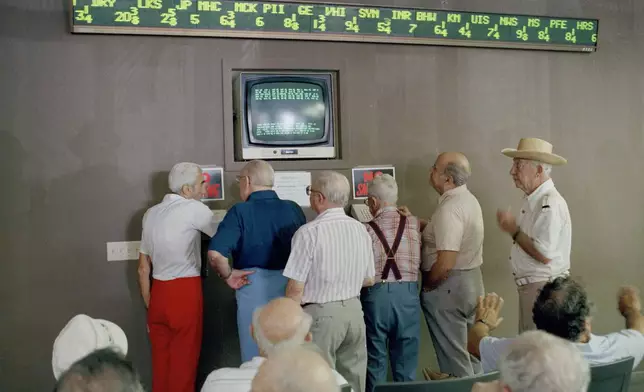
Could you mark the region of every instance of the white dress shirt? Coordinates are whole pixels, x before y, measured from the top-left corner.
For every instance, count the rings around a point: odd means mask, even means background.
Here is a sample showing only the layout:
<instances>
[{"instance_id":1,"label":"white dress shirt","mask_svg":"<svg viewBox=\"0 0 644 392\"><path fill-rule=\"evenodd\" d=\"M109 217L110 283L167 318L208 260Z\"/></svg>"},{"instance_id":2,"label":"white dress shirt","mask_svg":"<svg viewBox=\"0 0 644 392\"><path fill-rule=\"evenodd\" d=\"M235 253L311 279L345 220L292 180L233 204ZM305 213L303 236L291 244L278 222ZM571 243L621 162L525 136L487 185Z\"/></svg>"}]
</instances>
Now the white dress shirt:
<instances>
[{"instance_id":1,"label":"white dress shirt","mask_svg":"<svg viewBox=\"0 0 644 392\"><path fill-rule=\"evenodd\" d=\"M252 360L244 363L238 368L224 368L218 369L210 373L202 387L201 392L249 392L251 389L251 383L261 365L266 359L262 357L254 357ZM342 387L349 384L337 371L333 370L338 385Z\"/></svg>"},{"instance_id":2,"label":"white dress shirt","mask_svg":"<svg viewBox=\"0 0 644 392\"><path fill-rule=\"evenodd\" d=\"M201 260L201 231L211 237L214 233L213 223L213 215L210 209L200 201L188 199L176 194L167 194L162 202L150 208L143 217L143 228L140 252L151 257L153 279L165 281L179 278L200 276Z\"/></svg>"},{"instance_id":3,"label":"white dress shirt","mask_svg":"<svg viewBox=\"0 0 644 392\"><path fill-rule=\"evenodd\" d=\"M359 295L365 278L374 278L375 274L374 256L372 250L372 241L370 236L362 223L346 215L342 208L332 208L325 211L314 220L300 227L292 239L292 249L283 276L305 284L301 303L316 303L320 304L354 298Z\"/></svg>"},{"instance_id":4,"label":"white dress shirt","mask_svg":"<svg viewBox=\"0 0 644 392\"><path fill-rule=\"evenodd\" d=\"M526 196L520 213L517 219L517 224L526 235L531 238L536 249L546 258L551 260L548 264L544 264L532 258L516 243L512 245L510 260L515 279L532 278L534 282L545 281L555 277L567 274L570 268L571 238L571 220L567 204L555 187L553 181L549 179L541 185L530 195Z\"/></svg>"},{"instance_id":5,"label":"white dress shirt","mask_svg":"<svg viewBox=\"0 0 644 392\"><path fill-rule=\"evenodd\" d=\"M598 365L607 364L630 356L634 358L633 370L637 367L644 357L644 335L637 330L628 329L602 336L591 334L589 341L586 343L577 343L575 344L585 358L591 366ZM479 345L479 349L481 357L481 362L484 373L489 373L498 369L498 361L500 357L508 348L514 339L508 338L498 338L487 336L482 339Z\"/></svg>"},{"instance_id":6,"label":"white dress shirt","mask_svg":"<svg viewBox=\"0 0 644 392\"><path fill-rule=\"evenodd\" d=\"M437 251L453 251L458 252L454 270L469 270L481 266L483 259L484 222L481 208L477 198L468 190L467 185L463 185L445 192L440 196L437 208L422 233L422 241L423 239L421 271L430 271L437 258Z\"/></svg>"}]
</instances>

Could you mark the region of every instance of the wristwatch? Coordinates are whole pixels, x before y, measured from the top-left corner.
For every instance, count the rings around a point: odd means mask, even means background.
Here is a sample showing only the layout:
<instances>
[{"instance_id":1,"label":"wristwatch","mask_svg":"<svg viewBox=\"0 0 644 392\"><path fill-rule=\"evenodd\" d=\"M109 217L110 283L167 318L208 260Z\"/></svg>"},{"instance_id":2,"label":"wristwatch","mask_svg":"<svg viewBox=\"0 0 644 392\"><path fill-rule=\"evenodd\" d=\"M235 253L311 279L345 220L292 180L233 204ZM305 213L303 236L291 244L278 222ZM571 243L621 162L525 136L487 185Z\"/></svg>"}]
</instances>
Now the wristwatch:
<instances>
[{"instance_id":1,"label":"wristwatch","mask_svg":"<svg viewBox=\"0 0 644 392\"><path fill-rule=\"evenodd\" d=\"M512 236L512 240L515 241L516 241L516 239L521 231L520 226L519 228L518 226L516 231Z\"/></svg>"}]
</instances>

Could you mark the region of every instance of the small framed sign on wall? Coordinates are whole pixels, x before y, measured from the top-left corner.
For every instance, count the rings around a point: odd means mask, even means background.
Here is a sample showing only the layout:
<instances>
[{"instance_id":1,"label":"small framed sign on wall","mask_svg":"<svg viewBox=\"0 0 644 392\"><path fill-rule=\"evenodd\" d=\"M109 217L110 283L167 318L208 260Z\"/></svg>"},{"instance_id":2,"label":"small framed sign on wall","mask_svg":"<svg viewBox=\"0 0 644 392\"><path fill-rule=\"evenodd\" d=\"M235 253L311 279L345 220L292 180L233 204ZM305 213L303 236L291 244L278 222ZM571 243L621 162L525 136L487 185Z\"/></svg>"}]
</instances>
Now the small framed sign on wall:
<instances>
[{"instance_id":1,"label":"small framed sign on wall","mask_svg":"<svg viewBox=\"0 0 644 392\"><path fill-rule=\"evenodd\" d=\"M203 175L206 182L206 195L201 201L211 201L224 200L223 168L214 166L202 166Z\"/></svg>"}]
</instances>

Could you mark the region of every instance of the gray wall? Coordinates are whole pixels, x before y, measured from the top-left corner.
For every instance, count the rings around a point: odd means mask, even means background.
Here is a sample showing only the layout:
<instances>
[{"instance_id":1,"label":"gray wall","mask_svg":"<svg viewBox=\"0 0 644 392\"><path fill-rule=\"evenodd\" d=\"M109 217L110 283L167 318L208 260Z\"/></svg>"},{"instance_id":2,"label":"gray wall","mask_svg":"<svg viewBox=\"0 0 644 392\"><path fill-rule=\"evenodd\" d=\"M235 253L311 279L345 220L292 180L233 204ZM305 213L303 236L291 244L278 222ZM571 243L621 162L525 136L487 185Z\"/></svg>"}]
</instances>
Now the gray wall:
<instances>
[{"instance_id":1,"label":"gray wall","mask_svg":"<svg viewBox=\"0 0 644 392\"><path fill-rule=\"evenodd\" d=\"M105 242L140 239L140 220L145 209L159 201L165 191L166 172L177 161L190 160L205 164L224 164L225 109L230 104L221 78L233 67L257 68L287 64L340 70L342 129L345 135L343 170L358 164L396 164L402 202L422 216L430 215L437 197L427 184L427 172L438 150L461 150L469 156L474 169L470 187L480 200L486 218L485 285L506 298L505 322L497 334L510 336L517 331L517 299L507 262L510 240L499 232L494 219L496 208L519 207L522 198L509 179L510 161L499 154L503 147L514 147L521 136L543 137L554 143L557 152L569 158L570 164L554 172L556 183L568 201L574 222L573 273L585 282L598 307L593 330L600 333L618 329L624 324L615 310L615 291L624 281L643 286L644 183L640 171L644 158L644 3L637 0L469 0L399 0L395 5L600 18L600 50L592 55L581 54L342 43L268 41L197 38L74 35L68 34L66 0L0 0L0 184L4 186L0 208L0 315L0 391L47 390L52 386L51 346L61 327L77 312L116 321L128 334L131 358L149 383L150 359L143 306L136 283L135 262L107 263ZM207 311L201 374L216 366L238 365L233 296L213 277L205 285ZM436 361L424 330L422 366ZM228 200L212 208L229 207L238 191L227 185ZM230 184L236 172L228 171L227 179ZM370 1L384 5L393 1Z\"/></svg>"}]
</instances>

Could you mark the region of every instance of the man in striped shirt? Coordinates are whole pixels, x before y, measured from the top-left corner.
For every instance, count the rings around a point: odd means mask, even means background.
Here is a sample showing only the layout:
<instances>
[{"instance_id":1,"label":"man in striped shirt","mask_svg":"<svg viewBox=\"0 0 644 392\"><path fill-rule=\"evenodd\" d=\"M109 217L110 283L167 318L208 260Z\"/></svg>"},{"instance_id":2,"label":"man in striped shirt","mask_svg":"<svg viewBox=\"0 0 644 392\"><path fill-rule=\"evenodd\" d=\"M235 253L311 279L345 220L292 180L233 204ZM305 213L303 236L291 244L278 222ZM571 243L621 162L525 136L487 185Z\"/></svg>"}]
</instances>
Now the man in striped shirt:
<instances>
[{"instance_id":1,"label":"man in striped shirt","mask_svg":"<svg viewBox=\"0 0 644 392\"><path fill-rule=\"evenodd\" d=\"M367 356L365 327L361 303L358 298L362 287L373 285L375 273L371 239L363 224L347 216L343 209L349 200L350 186L346 177L336 172L325 171L316 176L312 184L307 190L312 208L318 215L316 219L302 226L293 237L291 253L283 274L289 279L286 291L287 296L302 304L305 311L313 317L312 330L313 342L321 348L327 359L349 383L355 392L365 392Z\"/></svg>"},{"instance_id":2,"label":"man in striped shirt","mask_svg":"<svg viewBox=\"0 0 644 392\"><path fill-rule=\"evenodd\" d=\"M420 224L418 218L412 216L406 217L397 211L398 188L395 180L389 173L375 177L368 185L368 193L367 204L374 219L366 224L367 231L371 236L377 282L374 286L362 290L361 299L364 312L367 336L368 358L366 390L372 392L376 384L386 380L387 372L387 357L390 362L394 382L415 381L418 356L420 325L420 303L418 293L418 277L421 258L421 239Z\"/></svg>"}]
</instances>

